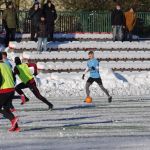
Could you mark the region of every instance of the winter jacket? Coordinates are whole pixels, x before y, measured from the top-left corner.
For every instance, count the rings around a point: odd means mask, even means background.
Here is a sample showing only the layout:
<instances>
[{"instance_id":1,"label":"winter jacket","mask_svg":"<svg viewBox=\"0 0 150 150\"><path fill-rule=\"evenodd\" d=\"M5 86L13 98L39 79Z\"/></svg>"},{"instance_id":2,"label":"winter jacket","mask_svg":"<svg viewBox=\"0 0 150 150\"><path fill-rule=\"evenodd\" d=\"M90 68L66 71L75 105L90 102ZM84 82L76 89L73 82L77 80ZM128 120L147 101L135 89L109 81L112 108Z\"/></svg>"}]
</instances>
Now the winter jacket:
<instances>
[{"instance_id":1,"label":"winter jacket","mask_svg":"<svg viewBox=\"0 0 150 150\"><path fill-rule=\"evenodd\" d=\"M118 10L116 8L113 12L112 10L111 19L111 25L114 26L125 26L125 19L124 14L122 10Z\"/></svg>"},{"instance_id":2,"label":"winter jacket","mask_svg":"<svg viewBox=\"0 0 150 150\"><path fill-rule=\"evenodd\" d=\"M49 24L54 25L54 21L57 19L57 15L56 10L54 5L52 4L50 8L48 5L49 4L45 4L43 7L43 13L46 19L48 25Z\"/></svg>"},{"instance_id":3,"label":"winter jacket","mask_svg":"<svg viewBox=\"0 0 150 150\"><path fill-rule=\"evenodd\" d=\"M137 19L136 14L137 13L133 12L127 11L129 12L125 12L125 13L126 27L129 32L130 32L134 29L136 22Z\"/></svg>"},{"instance_id":4,"label":"winter jacket","mask_svg":"<svg viewBox=\"0 0 150 150\"><path fill-rule=\"evenodd\" d=\"M43 38L49 37L48 36L47 27L45 22L40 22L38 29L38 35L36 36Z\"/></svg>"},{"instance_id":5,"label":"winter jacket","mask_svg":"<svg viewBox=\"0 0 150 150\"><path fill-rule=\"evenodd\" d=\"M5 28L17 28L17 14L15 10L16 9L9 9L9 8L5 10L3 14L3 21Z\"/></svg>"},{"instance_id":6,"label":"winter jacket","mask_svg":"<svg viewBox=\"0 0 150 150\"><path fill-rule=\"evenodd\" d=\"M40 21L40 18L42 13L41 9L36 10L32 7L29 11L29 16L31 20L31 25L37 27Z\"/></svg>"}]
</instances>

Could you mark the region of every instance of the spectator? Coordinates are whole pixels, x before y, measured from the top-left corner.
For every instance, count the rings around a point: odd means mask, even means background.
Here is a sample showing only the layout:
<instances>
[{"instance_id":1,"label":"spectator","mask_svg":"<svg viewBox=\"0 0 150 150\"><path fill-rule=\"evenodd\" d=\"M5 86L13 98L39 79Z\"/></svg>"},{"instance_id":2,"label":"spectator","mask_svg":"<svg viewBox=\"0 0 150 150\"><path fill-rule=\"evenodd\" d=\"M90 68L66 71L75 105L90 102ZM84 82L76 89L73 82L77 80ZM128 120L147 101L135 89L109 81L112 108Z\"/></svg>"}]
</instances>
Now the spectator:
<instances>
[{"instance_id":1,"label":"spectator","mask_svg":"<svg viewBox=\"0 0 150 150\"><path fill-rule=\"evenodd\" d=\"M29 11L29 16L31 20L31 41L33 41L37 40L37 34L39 22L40 22L41 10L39 7L39 3L37 1Z\"/></svg>"},{"instance_id":2,"label":"spectator","mask_svg":"<svg viewBox=\"0 0 150 150\"><path fill-rule=\"evenodd\" d=\"M128 10L130 11L125 12L126 26L126 30L128 34L127 33L127 38L131 43L132 39L132 33L136 24L137 17L133 7L132 7Z\"/></svg>"},{"instance_id":3,"label":"spectator","mask_svg":"<svg viewBox=\"0 0 150 150\"><path fill-rule=\"evenodd\" d=\"M121 7L118 3L116 6L116 9L112 11L111 18L111 23L113 31L113 41L119 40L117 41L123 41L123 35L124 37L123 32L124 27L125 29L125 19L123 11L122 12Z\"/></svg>"},{"instance_id":4,"label":"spectator","mask_svg":"<svg viewBox=\"0 0 150 150\"><path fill-rule=\"evenodd\" d=\"M37 48L39 52L43 50L42 49L45 51L47 51L47 37L48 35L46 25L46 21L44 17L42 15L38 30L38 48Z\"/></svg>"},{"instance_id":5,"label":"spectator","mask_svg":"<svg viewBox=\"0 0 150 150\"><path fill-rule=\"evenodd\" d=\"M16 28L18 27L17 14L17 13L14 7L12 2L9 2L6 9L3 14L3 24L6 31L6 37L5 46L8 47L9 43L9 41L15 41Z\"/></svg>"},{"instance_id":6,"label":"spectator","mask_svg":"<svg viewBox=\"0 0 150 150\"><path fill-rule=\"evenodd\" d=\"M55 20L57 19L57 15L55 7L52 3L51 0L47 0L47 2L43 7L43 13L46 19L47 23L48 35L48 39L49 41L53 41L53 37L54 31Z\"/></svg>"}]
</instances>

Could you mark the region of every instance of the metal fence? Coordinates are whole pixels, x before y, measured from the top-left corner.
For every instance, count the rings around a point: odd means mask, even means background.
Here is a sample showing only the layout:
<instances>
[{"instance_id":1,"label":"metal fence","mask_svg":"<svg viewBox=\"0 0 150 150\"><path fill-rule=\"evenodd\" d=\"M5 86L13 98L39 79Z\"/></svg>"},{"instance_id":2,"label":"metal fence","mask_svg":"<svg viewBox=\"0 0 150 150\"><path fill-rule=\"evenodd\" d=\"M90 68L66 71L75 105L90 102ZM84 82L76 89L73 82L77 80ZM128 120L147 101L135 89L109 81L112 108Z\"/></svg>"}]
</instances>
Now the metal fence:
<instances>
[{"instance_id":1,"label":"metal fence","mask_svg":"<svg viewBox=\"0 0 150 150\"><path fill-rule=\"evenodd\" d=\"M94 11L92 12L58 12L58 17L55 24L55 31L58 32L67 32L65 33L72 32L111 32L111 13L109 12L102 12ZM138 32L138 34L145 34L145 33L149 35L150 33L150 12L138 12L138 19L136 27L136 32ZM19 23L19 27L21 31L25 33L29 33L30 31L30 24L31 22L28 16L28 11L19 11L18 13ZM2 25L2 11L0 11L0 25Z\"/></svg>"}]
</instances>

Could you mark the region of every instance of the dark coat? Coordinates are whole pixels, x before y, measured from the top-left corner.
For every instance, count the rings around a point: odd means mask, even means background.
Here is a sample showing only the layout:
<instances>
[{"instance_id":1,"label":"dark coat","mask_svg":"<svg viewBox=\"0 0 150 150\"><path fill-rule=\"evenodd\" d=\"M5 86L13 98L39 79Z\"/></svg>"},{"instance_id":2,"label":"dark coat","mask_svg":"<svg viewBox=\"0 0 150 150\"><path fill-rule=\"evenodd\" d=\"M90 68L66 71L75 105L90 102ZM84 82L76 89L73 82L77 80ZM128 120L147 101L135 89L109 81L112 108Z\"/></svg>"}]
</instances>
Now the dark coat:
<instances>
[{"instance_id":1,"label":"dark coat","mask_svg":"<svg viewBox=\"0 0 150 150\"><path fill-rule=\"evenodd\" d=\"M40 21L40 18L42 14L42 10L40 8L36 11L33 7L29 10L29 17L31 20L31 25L36 27L36 25L37 27Z\"/></svg>"},{"instance_id":2,"label":"dark coat","mask_svg":"<svg viewBox=\"0 0 150 150\"><path fill-rule=\"evenodd\" d=\"M116 8L113 12L112 10L111 19L111 25L113 26L117 26L117 25L121 26L125 26L125 18L124 14L122 10L117 10Z\"/></svg>"},{"instance_id":3,"label":"dark coat","mask_svg":"<svg viewBox=\"0 0 150 150\"><path fill-rule=\"evenodd\" d=\"M18 26L17 13L15 9L10 9L8 8L4 11L3 16L3 23L5 27L6 28L16 28Z\"/></svg>"},{"instance_id":4,"label":"dark coat","mask_svg":"<svg viewBox=\"0 0 150 150\"><path fill-rule=\"evenodd\" d=\"M47 27L45 22L40 22L39 24L37 36L43 38L47 38L48 36Z\"/></svg>"},{"instance_id":5,"label":"dark coat","mask_svg":"<svg viewBox=\"0 0 150 150\"><path fill-rule=\"evenodd\" d=\"M43 7L43 15L45 16L47 23L47 24L54 25L55 20L57 19L57 15L56 10L54 5L52 4L50 8L48 5L49 4L45 4Z\"/></svg>"}]
</instances>

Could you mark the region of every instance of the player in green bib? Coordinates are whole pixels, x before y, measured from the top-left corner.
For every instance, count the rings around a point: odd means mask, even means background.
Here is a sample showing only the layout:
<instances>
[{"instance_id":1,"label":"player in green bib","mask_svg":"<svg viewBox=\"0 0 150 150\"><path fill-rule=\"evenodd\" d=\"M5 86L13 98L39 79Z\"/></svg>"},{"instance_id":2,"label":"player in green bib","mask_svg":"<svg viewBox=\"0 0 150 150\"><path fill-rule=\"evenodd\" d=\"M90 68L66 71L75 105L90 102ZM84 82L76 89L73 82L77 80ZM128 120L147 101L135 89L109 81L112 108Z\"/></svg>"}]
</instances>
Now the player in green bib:
<instances>
[{"instance_id":1,"label":"player in green bib","mask_svg":"<svg viewBox=\"0 0 150 150\"><path fill-rule=\"evenodd\" d=\"M29 68L30 65L25 63L22 63L19 57L16 57L15 59L15 63L16 65L14 69L14 74L19 76L19 77L22 82L23 83L18 84L15 88L16 92L21 96L22 102L21 104L23 105L25 102L29 101L29 100L22 90L22 89L29 88L37 98L49 106L47 107L52 110L53 108L53 104L52 104L45 98L41 95L36 85L36 83L34 79L34 77L31 72ZM34 65L34 75L37 75L36 65L35 67Z\"/></svg>"},{"instance_id":2,"label":"player in green bib","mask_svg":"<svg viewBox=\"0 0 150 150\"><path fill-rule=\"evenodd\" d=\"M15 117L13 113L10 110L10 103L11 103L14 96L15 89L14 86L14 81L13 74L11 69L8 65L3 62L2 57L2 53L0 53L0 113L6 118L10 120L12 127L8 130L12 132L20 131L20 128L18 126L18 117Z\"/></svg>"}]
</instances>

